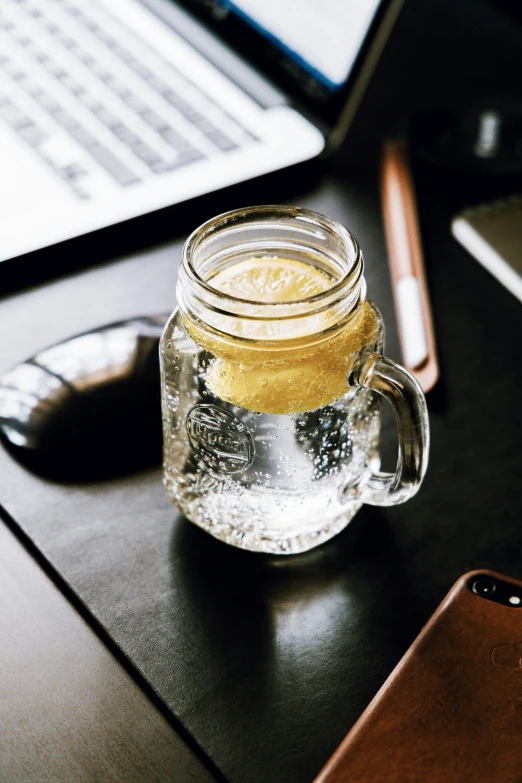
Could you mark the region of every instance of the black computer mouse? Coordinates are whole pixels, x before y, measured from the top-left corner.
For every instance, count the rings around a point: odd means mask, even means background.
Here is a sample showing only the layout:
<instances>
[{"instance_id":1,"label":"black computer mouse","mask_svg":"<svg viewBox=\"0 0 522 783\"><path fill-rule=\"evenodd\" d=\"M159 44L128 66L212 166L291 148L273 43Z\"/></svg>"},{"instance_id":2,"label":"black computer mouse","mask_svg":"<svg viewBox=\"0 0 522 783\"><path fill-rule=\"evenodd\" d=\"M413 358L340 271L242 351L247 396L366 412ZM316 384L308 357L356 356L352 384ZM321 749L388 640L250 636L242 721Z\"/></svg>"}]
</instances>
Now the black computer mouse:
<instances>
[{"instance_id":1,"label":"black computer mouse","mask_svg":"<svg viewBox=\"0 0 522 783\"><path fill-rule=\"evenodd\" d=\"M108 325L74 337L45 350L8 371L0 379L0 432L3 443L13 456L34 472L56 481L94 481L120 475L161 463L161 412L158 343L169 313L155 316L143 316Z\"/></svg>"}]
</instances>

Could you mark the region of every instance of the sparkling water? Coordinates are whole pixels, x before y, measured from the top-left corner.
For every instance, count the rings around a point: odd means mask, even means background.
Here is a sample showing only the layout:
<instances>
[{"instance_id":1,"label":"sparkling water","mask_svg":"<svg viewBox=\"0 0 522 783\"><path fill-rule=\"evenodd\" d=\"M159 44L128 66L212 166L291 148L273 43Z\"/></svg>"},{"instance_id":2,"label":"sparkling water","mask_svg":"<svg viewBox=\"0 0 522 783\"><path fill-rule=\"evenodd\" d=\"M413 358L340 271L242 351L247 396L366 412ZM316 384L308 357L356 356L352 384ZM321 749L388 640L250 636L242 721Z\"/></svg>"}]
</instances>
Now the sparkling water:
<instances>
[{"instance_id":1,"label":"sparkling water","mask_svg":"<svg viewBox=\"0 0 522 783\"><path fill-rule=\"evenodd\" d=\"M362 388L352 389L335 401L316 410L292 414L257 413L224 401L212 393L206 382L215 358L189 338L178 312L162 345L164 456L164 482L170 498L187 517L214 536L230 544L257 551L288 554L306 550L326 540L346 526L361 505L360 490L373 470L378 469L379 404L374 392Z\"/></svg>"}]
</instances>

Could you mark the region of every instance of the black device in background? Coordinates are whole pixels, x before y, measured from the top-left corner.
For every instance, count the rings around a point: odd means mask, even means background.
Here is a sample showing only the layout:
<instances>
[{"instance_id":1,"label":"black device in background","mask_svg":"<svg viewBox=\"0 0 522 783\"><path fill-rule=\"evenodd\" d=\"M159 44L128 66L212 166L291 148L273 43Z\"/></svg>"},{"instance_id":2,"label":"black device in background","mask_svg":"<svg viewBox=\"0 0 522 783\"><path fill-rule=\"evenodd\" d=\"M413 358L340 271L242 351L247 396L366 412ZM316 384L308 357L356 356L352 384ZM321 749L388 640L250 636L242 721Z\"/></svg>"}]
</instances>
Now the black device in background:
<instances>
[{"instance_id":1,"label":"black device in background","mask_svg":"<svg viewBox=\"0 0 522 783\"><path fill-rule=\"evenodd\" d=\"M485 96L479 103L454 107L435 107L418 113L411 120L408 133L410 147L415 155L434 167L449 172L456 172L485 180L502 177L516 179L522 176L522 102L506 97L503 101L496 96L489 99Z\"/></svg>"},{"instance_id":2,"label":"black device in background","mask_svg":"<svg viewBox=\"0 0 522 783\"><path fill-rule=\"evenodd\" d=\"M520 194L522 190L522 103L513 99L495 97L467 107L435 109L418 114L412 121L409 134L411 146L414 153L434 174L433 183L440 191L445 203L454 204L450 228L455 238L512 293L522 300L522 285L520 259L522 248L522 214Z\"/></svg>"}]
</instances>

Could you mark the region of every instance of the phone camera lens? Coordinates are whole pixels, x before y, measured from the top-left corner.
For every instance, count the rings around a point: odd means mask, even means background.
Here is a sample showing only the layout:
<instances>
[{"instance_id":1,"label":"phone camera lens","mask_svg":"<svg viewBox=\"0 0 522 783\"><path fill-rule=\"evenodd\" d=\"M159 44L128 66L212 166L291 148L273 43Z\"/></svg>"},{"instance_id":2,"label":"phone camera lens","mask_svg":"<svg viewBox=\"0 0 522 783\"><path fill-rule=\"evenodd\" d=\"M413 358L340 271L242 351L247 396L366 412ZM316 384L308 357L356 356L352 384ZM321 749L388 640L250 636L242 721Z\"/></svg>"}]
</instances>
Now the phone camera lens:
<instances>
[{"instance_id":1,"label":"phone camera lens","mask_svg":"<svg viewBox=\"0 0 522 783\"><path fill-rule=\"evenodd\" d=\"M472 586L472 589L475 594L483 596L487 596L491 595L495 592L496 588L495 582L490 579L486 578L480 578L475 580Z\"/></svg>"}]
</instances>

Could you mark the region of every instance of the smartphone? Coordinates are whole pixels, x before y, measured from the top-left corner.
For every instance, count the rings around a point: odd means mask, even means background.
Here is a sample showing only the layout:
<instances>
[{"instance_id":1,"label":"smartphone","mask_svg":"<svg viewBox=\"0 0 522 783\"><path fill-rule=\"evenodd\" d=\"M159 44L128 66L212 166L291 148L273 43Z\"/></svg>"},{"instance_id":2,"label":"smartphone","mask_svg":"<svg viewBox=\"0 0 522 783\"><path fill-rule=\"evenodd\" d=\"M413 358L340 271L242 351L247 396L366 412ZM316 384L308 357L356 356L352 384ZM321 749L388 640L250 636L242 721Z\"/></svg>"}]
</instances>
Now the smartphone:
<instances>
[{"instance_id":1,"label":"smartphone","mask_svg":"<svg viewBox=\"0 0 522 783\"><path fill-rule=\"evenodd\" d=\"M522 302L522 196L512 196L512 197L467 209L455 216L452 221L451 228L453 235L469 252L509 290Z\"/></svg>"},{"instance_id":2,"label":"smartphone","mask_svg":"<svg viewBox=\"0 0 522 783\"><path fill-rule=\"evenodd\" d=\"M490 571L474 571L460 578L317 778L313 783L522 783L522 582Z\"/></svg>"}]
</instances>

